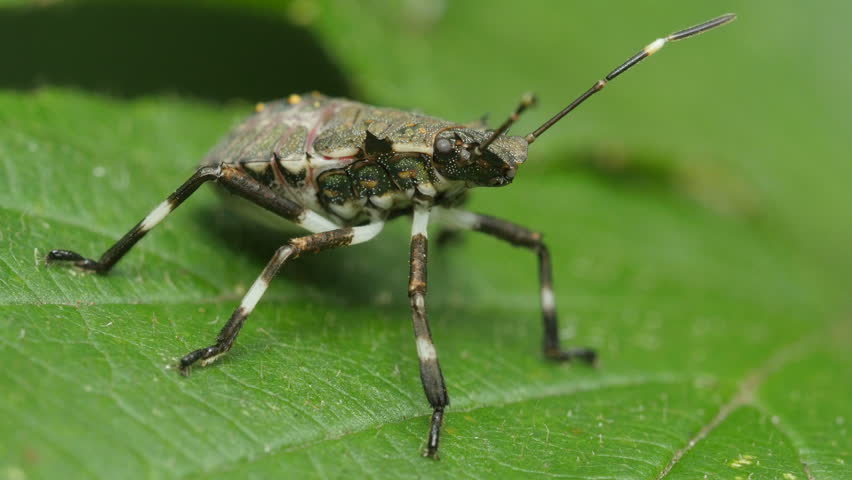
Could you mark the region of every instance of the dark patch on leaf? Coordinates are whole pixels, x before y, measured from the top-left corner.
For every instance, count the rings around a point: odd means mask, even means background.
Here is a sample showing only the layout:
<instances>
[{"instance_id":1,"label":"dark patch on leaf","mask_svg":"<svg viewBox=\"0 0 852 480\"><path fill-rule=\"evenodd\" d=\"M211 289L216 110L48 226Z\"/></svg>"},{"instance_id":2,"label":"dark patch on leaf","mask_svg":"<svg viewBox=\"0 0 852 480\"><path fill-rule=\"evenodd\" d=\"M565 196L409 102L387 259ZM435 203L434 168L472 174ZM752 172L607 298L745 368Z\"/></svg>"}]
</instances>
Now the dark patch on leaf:
<instances>
[{"instance_id":1,"label":"dark patch on leaf","mask_svg":"<svg viewBox=\"0 0 852 480\"><path fill-rule=\"evenodd\" d=\"M58 5L0 9L0 58L3 64L0 87L22 89L53 85L76 87L122 97L134 97L153 94L174 93L216 101L239 99L255 100L277 98L296 92L319 90L329 95L352 96L343 74L309 30L289 22L282 14L261 14L238 9L182 6L158 2L154 5L96 4Z\"/></svg>"}]
</instances>

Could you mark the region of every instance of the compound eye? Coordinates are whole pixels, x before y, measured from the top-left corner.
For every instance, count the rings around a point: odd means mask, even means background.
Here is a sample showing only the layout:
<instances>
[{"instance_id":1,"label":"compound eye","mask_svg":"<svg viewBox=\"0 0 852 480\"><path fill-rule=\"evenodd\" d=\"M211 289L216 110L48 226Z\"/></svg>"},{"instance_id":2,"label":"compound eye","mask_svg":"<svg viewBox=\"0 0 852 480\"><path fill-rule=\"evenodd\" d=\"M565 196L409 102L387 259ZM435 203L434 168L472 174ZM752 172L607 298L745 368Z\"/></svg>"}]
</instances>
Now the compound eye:
<instances>
[{"instance_id":1,"label":"compound eye","mask_svg":"<svg viewBox=\"0 0 852 480\"><path fill-rule=\"evenodd\" d=\"M435 149L440 153L446 154L451 152L452 148L452 144L448 139L441 138L436 141L435 145Z\"/></svg>"}]
</instances>

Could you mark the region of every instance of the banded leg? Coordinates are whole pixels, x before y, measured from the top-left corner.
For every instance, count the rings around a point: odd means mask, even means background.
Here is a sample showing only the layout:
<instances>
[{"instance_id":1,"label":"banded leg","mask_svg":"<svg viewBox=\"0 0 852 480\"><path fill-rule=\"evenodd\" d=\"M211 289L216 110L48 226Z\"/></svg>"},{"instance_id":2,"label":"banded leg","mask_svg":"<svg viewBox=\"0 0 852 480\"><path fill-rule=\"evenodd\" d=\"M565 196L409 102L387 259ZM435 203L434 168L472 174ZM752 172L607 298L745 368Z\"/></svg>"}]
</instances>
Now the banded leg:
<instances>
[{"instance_id":1,"label":"banded leg","mask_svg":"<svg viewBox=\"0 0 852 480\"><path fill-rule=\"evenodd\" d=\"M189 197L205 182L216 179L221 173L221 169L217 167L201 167L195 173L174 192L170 195L112 246L97 260L86 258L75 252L67 250L51 250L46 257L46 262L65 261L74 262L75 266L82 269L99 273L106 273L140 240L169 214Z\"/></svg>"},{"instance_id":2,"label":"banded leg","mask_svg":"<svg viewBox=\"0 0 852 480\"><path fill-rule=\"evenodd\" d=\"M200 361L202 366L209 365L231 348L247 318L251 313L284 263L291 258L296 258L305 253L317 253L324 250L362 243L374 238L383 228L384 222L376 222L364 226L343 228L314 234L293 239L286 245L279 248L243 298L239 306L233 313L218 335L213 345L190 352L180 360L179 369L185 376L193 363Z\"/></svg>"},{"instance_id":3,"label":"banded leg","mask_svg":"<svg viewBox=\"0 0 852 480\"><path fill-rule=\"evenodd\" d=\"M473 230L488 234L517 246L529 249L537 253L539 262L539 270L542 312L544 328L543 349L546 356L551 359L559 361L569 361L576 358L594 364L597 357L595 350L583 347L564 349L560 347L558 321L554 296L552 286L552 269L549 251L541 238L541 234L505 220L492 217L459 210L440 210L440 216L439 220L452 228Z\"/></svg>"},{"instance_id":4,"label":"banded leg","mask_svg":"<svg viewBox=\"0 0 852 480\"><path fill-rule=\"evenodd\" d=\"M427 399L433 408L425 455L436 459L439 442L440 432L445 407L449 405L449 399L429 326L425 300L427 288L427 228L429 217L429 209L416 206L414 213L410 251L409 295L422 383Z\"/></svg>"},{"instance_id":5,"label":"banded leg","mask_svg":"<svg viewBox=\"0 0 852 480\"><path fill-rule=\"evenodd\" d=\"M291 201L276 195L272 190L256 181L236 166L206 166L198 169L193 175L104 253L99 260L90 259L70 250L52 250L47 255L46 262L66 261L73 262L76 267L98 273L106 273L143 237L189 197L205 182L215 180L230 191L247 199L270 211L296 223L313 232L330 230L336 228L334 224L315 213L305 209Z\"/></svg>"}]
</instances>

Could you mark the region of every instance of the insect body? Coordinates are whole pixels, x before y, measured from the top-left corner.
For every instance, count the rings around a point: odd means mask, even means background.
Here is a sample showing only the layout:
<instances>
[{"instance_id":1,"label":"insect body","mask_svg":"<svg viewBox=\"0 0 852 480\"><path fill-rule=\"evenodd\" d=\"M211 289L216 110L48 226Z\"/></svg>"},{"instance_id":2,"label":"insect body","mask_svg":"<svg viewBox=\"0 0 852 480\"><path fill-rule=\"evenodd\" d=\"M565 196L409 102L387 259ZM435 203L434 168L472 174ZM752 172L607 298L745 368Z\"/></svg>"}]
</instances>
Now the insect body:
<instances>
[{"instance_id":1,"label":"insect body","mask_svg":"<svg viewBox=\"0 0 852 480\"><path fill-rule=\"evenodd\" d=\"M508 129L535 99L526 95L514 113L495 131L476 125L462 125L426 116L312 94L260 105L257 113L238 126L206 156L197 172L95 261L68 250L52 250L46 261L71 261L77 268L106 274L134 245L205 182L214 181L226 189L308 230L311 234L296 238L279 248L244 297L212 345L189 352L178 363L183 374L196 362L206 366L231 348L241 328L284 262L304 254L365 242L378 235L386 221L405 214L412 217L410 256L409 294L421 380L433 412L427 440L426 456L437 455L441 425L449 399L430 331L426 309L427 226L432 219L454 229L480 231L534 252L538 255L544 332L543 352L549 359L595 361L596 353L589 348L560 348L549 253L539 234L508 221L464 211L461 207L468 189L475 186L503 186L512 182L519 166L526 160L528 146L549 128L616 77L669 42L689 37L734 20L734 15L726 15L654 41L618 67L533 132L525 136L506 136Z\"/></svg>"},{"instance_id":2,"label":"insect body","mask_svg":"<svg viewBox=\"0 0 852 480\"><path fill-rule=\"evenodd\" d=\"M518 165L526 159L527 142L521 138L502 136L494 140L486 154L473 157L464 146L481 143L492 133L480 128L470 128L435 118L392 109L375 107L344 99L333 99L317 94L292 95L286 100L258 105L256 114L234 129L201 163L205 166L234 166L278 195L324 216L339 225L356 225L375 219L410 212L415 202L451 207L459 204L468 188L478 185L499 185L510 182Z\"/></svg>"}]
</instances>

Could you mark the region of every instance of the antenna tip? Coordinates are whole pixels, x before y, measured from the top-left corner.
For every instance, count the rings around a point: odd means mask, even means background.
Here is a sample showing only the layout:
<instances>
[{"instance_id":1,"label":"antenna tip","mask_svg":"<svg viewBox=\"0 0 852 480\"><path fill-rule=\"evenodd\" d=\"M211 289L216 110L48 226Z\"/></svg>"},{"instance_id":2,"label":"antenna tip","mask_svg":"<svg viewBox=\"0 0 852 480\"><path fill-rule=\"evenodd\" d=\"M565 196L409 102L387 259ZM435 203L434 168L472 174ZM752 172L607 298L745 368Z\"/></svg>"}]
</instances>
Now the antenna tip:
<instances>
[{"instance_id":1,"label":"antenna tip","mask_svg":"<svg viewBox=\"0 0 852 480\"><path fill-rule=\"evenodd\" d=\"M537 104L537 98L535 94L531 92L526 92L522 97L522 104L524 108L531 107Z\"/></svg>"},{"instance_id":2,"label":"antenna tip","mask_svg":"<svg viewBox=\"0 0 852 480\"><path fill-rule=\"evenodd\" d=\"M666 37L666 41L675 41L691 37L700 34L709 30L729 23L736 19L736 14L729 13L705 22L701 24L673 33Z\"/></svg>"}]
</instances>

